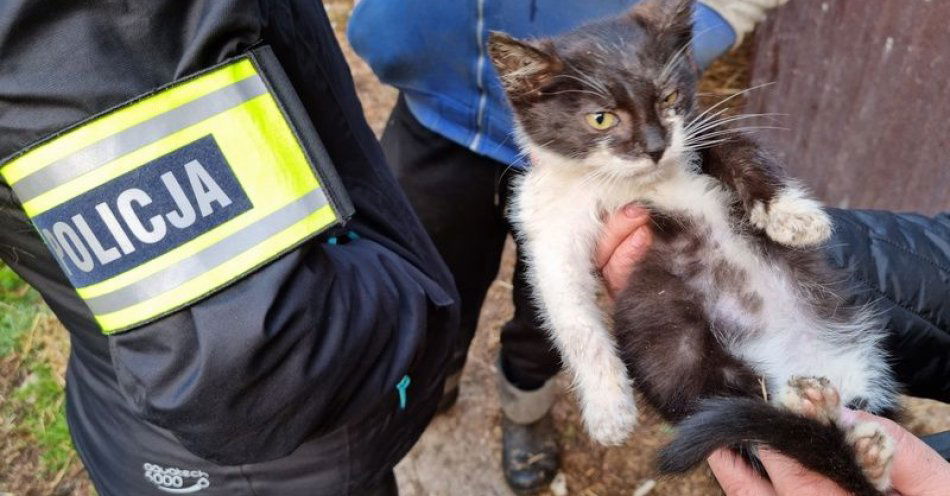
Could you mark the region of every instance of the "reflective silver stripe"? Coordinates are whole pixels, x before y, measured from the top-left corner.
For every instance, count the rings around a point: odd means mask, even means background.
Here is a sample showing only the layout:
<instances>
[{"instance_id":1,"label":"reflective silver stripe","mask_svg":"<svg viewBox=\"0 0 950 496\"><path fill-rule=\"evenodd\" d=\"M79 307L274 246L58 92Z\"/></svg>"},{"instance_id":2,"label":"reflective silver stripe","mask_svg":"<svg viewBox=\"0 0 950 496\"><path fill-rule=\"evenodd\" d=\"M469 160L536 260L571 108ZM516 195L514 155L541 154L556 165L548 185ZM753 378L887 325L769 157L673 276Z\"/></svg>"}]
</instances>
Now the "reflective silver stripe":
<instances>
[{"instance_id":1,"label":"reflective silver stripe","mask_svg":"<svg viewBox=\"0 0 950 496\"><path fill-rule=\"evenodd\" d=\"M17 196L21 202L26 202L50 190L98 168L122 156L180 130L200 122L258 96L267 93L267 88L259 75L253 75L170 110L87 146L26 176L12 185Z\"/></svg>"},{"instance_id":2,"label":"reflective silver stripe","mask_svg":"<svg viewBox=\"0 0 950 496\"><path fill-rule=\"evenodd\" d=\"M108 314L151 299L172 290L247 251L305 218L329 203L321 188L311 192L250 225L195 254L180 261L174 265L115 291L85 300L95 315Z\"/></svg>"}]
</instances>

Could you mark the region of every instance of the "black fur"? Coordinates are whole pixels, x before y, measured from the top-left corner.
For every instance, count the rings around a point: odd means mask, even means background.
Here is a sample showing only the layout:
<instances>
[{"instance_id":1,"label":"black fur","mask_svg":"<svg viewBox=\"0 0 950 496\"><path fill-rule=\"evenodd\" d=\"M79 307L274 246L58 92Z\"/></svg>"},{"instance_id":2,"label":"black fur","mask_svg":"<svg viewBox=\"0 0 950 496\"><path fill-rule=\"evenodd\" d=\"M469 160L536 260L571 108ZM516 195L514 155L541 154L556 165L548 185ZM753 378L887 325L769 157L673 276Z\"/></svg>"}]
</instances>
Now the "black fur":
<instances>
[{"instance_id":1,"label":"black fur","mask_svg":"<svg viewBox=\"0 0 950 496\"><path fill-rule=\"evenodd\" d=\"M658 466L663 473L684 473L703 462L715 449L725 446L742 446L748 452L751 446L767 445L776 451L796 460L808 469L826 475L845 489L859 496L878 496L882 494L866 479L856 462L842 430L835 426L824 425L791 412L770 405L760 400L739 398L715 398L702 401L698 406L697 412L678 425L676 438L658 453Z\"/></svg>"}]
</instances>

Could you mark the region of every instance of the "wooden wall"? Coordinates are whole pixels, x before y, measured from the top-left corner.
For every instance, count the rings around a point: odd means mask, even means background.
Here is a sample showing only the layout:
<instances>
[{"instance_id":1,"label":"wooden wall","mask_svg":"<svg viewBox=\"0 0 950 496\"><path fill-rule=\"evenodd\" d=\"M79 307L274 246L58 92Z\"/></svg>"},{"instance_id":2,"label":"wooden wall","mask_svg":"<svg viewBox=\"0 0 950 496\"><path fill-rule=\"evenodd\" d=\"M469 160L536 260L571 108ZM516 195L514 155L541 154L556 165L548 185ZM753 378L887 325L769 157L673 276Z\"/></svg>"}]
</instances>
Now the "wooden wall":
<instances>
[{"instance_id":1,"label":"wooden wall","mask_svg":"<svg viewBox=\"0 0 950 496\"><path fill-rule=\"evenodd\" d=\"M791 173L806 182L828 205L858 208L875 208L933 213L950 210L950 0L793 0L772 14L757 34L751 70L752 86L775 81L771 86L750 93L746 112L773 112L791 114L777 119L789 131L761 131L759 136L783 157Z\"/></svg>"}]
</instances>

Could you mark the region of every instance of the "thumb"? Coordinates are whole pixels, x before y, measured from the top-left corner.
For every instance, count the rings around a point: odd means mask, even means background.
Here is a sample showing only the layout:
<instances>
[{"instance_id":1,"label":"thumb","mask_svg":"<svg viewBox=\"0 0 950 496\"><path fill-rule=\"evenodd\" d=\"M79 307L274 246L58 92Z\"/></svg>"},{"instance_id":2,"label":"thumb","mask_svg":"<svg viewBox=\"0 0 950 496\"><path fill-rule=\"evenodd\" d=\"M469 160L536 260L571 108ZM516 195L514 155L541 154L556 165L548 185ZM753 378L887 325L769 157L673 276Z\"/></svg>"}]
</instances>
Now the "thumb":
<instances>
[{"instance_id":1,"label":"thumb","mask_svg":"<svg viewBox=\"0 0 950 496\"><path fill-rule=\"evenodd\" d=\"M720 448L710 455L707 461L723 491L728 496L745 495L768 496L776 496L776 492L769 482L758 475L736 452L724 448Z\"/></svg>"},{"instance_id":2,"label":"thumb","mask_svg":"<svg viewBox=\"0 0 950 496\"><path fill-rule=\"evenodd\" d=\"M779 494L786 495L842 496L849 494L834 482L824 476L808 470L796 461L778 453L764 446L759 452L759 457L773 483L774 488Z\"/></svg>"},{"instance_id":3,"label":"thumb","mask_svg":"<svg viewBox=\"0 0 950 496\"><path fill-rule=\"evenodd\" d=\"M890 471L893 488L902 494L920 496L945 496L950 488L950 464L936 452L915 436L894 422L862 411L846 411L854 416L854 420L860 422L874 422L882 426L895 443L895 453L891 463Z\"/></svg>"}]
</instances>

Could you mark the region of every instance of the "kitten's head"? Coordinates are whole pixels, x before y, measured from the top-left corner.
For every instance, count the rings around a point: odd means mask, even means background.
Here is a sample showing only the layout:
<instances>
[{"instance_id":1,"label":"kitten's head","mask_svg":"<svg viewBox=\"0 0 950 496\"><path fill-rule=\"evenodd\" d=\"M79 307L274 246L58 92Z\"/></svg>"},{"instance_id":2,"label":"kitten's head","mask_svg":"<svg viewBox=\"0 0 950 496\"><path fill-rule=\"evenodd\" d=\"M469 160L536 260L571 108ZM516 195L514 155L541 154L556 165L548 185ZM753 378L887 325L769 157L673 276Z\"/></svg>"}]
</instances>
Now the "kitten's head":
<instances>
[{"instance_id":1,"label":"kitten's head","mask_svg":"<svg viewBox=\"0 0 950 496\"><path fill-rule=\"evenodd\" d=\"M553 153L558 162L607 174L612 177L649 177L678 160L685 150L683 125L694 110L695 91L699 75L691 54L693 0L644 0L624 16L583 26L568 34L552 39L525 41L500 33L492 33L489 42L489 53L513 107L523 143L530 151L548 156Z\"/></svg>"}]
</instances>

